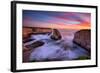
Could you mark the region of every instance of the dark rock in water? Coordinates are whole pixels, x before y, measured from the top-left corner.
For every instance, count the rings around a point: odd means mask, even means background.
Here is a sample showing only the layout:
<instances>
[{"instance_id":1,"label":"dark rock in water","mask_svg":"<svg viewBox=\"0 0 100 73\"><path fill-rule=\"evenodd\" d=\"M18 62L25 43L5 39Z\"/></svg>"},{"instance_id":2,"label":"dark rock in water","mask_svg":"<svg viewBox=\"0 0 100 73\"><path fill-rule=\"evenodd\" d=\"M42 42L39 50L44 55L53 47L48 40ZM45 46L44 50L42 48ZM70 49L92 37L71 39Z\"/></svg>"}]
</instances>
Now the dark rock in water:
<instances>
[{"instance_id":1,"label":"dark rock in water","mask_svg":"<svg viewBox=\"0 0 100 73\"><path fill-rule=\"evenodd\" d=\"M88 30L81 30L75 33L73 41L77 44L84 48L90 52L91 50L91 31L87 29Z\"/></svg>"},{"instance_id":2,"label":"dark rock in water","mask_svg":"<svg viewBox=\"0 0 100 73\"><path fill-rule=\"evenodd\" d=\"M60 33L57 29L53 29L51 37L51 39L56 40L60 40L62 38Z\"/></svg>"},{"instance_id":3,"label":"dark rock in water","mask_svg":"<svg viewBox=\"0 0 100 73\"><path fill-rule=\"evenodd\" d=\"M33 49L41 46L44 45L44 42L40 41L37 41L33 43L24 47L29 48Z\"/></svg>"},{"instance_id":4,"label":"dark rock in water","mask_svg":"<svg viewBox=\"0 0 100 73\"><path fill-rule=\"evenodd\" d=\"M32 51L32 49L26 48L24 46L23 51L23 62L29 62L29 57Z\"/></svg>"},{"instance_id":5,"label":"dark rock in water","mask_svg":"<svg viewBox=\"0 0 100 73\"><path fill-rule=\"evenodd\" d=\"M29 45L25 46L23 46L23 62L29 62L29 57L32 51L36 49L36 48L41 46L44 45L44 42L40 41L37 41Z\"/></svg>"},{"instance_id":6,"label":"dark rock in water","mask_svg":"<svg viewBox=\"0 0 100 73\"><path fill-rule=\"evenodd\" d=\"M36 39L32 39L28 38L27 39L23 39L23 43L26 43L34 40Z\"/></svg>"}]
</instances>

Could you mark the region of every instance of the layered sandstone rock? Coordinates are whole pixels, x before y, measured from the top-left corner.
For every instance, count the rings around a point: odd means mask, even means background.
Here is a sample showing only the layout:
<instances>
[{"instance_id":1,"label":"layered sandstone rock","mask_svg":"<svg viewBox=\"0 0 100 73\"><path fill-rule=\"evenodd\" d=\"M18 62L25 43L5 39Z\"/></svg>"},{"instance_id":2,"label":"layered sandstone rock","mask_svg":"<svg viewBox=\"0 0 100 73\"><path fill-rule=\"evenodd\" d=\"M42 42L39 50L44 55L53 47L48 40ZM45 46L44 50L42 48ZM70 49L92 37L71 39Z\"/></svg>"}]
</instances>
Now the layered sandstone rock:
<instances>
[{"instance_id":1,"label":"layered sandstone rock","mask_svg":"<svg viewBox=\"0 0 100 73\"><path fill-rule=\"evenodd\" d=\"M91 50L91 31L87 29L88 30L81 30L75 33L73 41L79 45L84 48L90 52Z\"/></svg>"},{"instance_id":2,"label":"layered sandstone rock","mask_svg":"<svg viewBox=\"0 0 100 73\"><path fill-rule=\"evenodd\" d=\"M23 27L23 32L22 30L23 34L23 39L27 39L32 35L38 34L42 34L51 33L53 31L49 28L45 28L33 27Z\"/></svg>"},{"instance_id":3,"label":"layered sandstone rock","mask_svg":"<svg viewBox=\"0 0 100 73\"><path fill-rule=\"evenodd\" d=\"M32 29L28 28L23 28L23 32L22 30L23 35L23 39L25 39L29 38L31 33L33 32Z\"/></svg>"}]
</instances>

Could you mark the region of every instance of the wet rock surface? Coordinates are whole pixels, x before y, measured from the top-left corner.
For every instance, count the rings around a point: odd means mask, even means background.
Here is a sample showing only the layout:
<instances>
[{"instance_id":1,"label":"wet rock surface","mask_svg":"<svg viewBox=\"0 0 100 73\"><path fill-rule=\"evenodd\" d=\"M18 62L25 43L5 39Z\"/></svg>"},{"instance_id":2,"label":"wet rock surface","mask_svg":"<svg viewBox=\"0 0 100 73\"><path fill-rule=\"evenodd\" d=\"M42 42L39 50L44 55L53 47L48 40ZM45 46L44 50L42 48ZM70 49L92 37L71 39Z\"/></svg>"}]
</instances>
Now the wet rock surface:
<instances>
[{"instance_id":1,"label":"wet rock surface","mask_svg":"<svg viewBox=\"0 0 100 73\"><path fill-rule=\"evenodd\" d=\"M44 42L40 41L37 41L33 43L24 47L28 48L36 48L44 45Z\"/></svg>"}]
</instances>

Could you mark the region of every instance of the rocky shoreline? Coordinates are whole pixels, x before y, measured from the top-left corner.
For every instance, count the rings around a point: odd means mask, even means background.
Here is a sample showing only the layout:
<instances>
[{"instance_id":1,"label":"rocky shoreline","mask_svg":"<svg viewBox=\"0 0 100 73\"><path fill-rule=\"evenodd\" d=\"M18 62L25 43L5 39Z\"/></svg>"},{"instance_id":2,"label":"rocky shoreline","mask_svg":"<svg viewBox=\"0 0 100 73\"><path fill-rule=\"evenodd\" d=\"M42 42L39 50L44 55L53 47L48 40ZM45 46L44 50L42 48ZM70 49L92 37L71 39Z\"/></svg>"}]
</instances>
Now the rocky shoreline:
<instances>
[{"instance_id":1,"label":"rocky shoreline","mask_svg":"<svg viewBox=\"0 0 100 73\"><path fill-rule=\"evenodd\" d=\"M67 41L70 39L67 40L67 39L62 42L60 40L62 40L62 36L60 32L59 31L55 29L53 33L53 34L50 35L50 32L46 32L46 30L44 35L44 31L43 33L42 31L41 34L37 34L39 33L40 33L40 32L36 33L36 34L33 34L33 39L28 39L30 38L29 36L26 40L25 38L23 43L26 44L27 42L31 42L32 43L28 43L30 44L25 46L24 44L23 51L23 61L24 63L29 62L33 61L31 62L33 62L37 61L36 62L40 61L41 62L42 60L32 60L30 61L30 55L34 55L34 58L39 58L35 56L40 56L38 55L45 50L47 50L45 53L47 53L45 56L49 56L48 55L48 53L47 52L49 52L52 48L52 52L54 52L54 53L50 55L51 58L46 58L42 61L56 61L60 60L59 61L63 59L59 58L61 57L57 58L58 56L56 55L62 56L60 55L66 55L67 58L68 56L71 57L70 55L71 55L75 57L74 55L79 54L77 53L75 54L76 53L72 51L75 49L70 49L74 47L70 45L72 44L65 41ZM91 37L90 30L80 30L78 31L74 34L74 38L72 42L80 46L81 47L83 47L79 49L81 50L84 49L90 53L88 55L90 56L91 50L91 44L90 46L91 41L89 40L91 40L90 35ZM82 56L78 57L74 58L74 60L81 59L85 59L83 60L88 59L91 57L86 56ZM53 54L55 55L53 56L57 56L57 57L56 57L52 59L51 59ZM55 48L59 48L59 50L61 50L61 51L57 52L56 53L57 49ZM63 51L60 49L63 48L65 48L66 46L66 50L63 50ZM46 41L47 37L49 39L49 43ZM42 59L42 55L44 55L44 53L43 54L40 55L41 57L41 59ZM60 41L60 42L55 43L57 42L55 41ZM43 40L43 39L45 39L45 43ZM47 46L46 45L45 47L46 43L48 43ZM39 53L34 53L37 51ZM52 44L50 47L50 43ZM68 54L69 52L70 54L69 56ZM67 60L69 60L68 57ZM59 44L58 46L56 45ZM63 47L60 46L62 45ZM40 47L40 51L39 49ZM72 60L71 58L70 60ZM51 37L48 37L49 36ZM38 38L40 39L37 39ZM62 44L63 43L65 44ZM52 47L53 46L55 47ZM70 51L67 51L68 50ZM65 56L64 57L65 59Z\"/></svg>"}]
</instances>

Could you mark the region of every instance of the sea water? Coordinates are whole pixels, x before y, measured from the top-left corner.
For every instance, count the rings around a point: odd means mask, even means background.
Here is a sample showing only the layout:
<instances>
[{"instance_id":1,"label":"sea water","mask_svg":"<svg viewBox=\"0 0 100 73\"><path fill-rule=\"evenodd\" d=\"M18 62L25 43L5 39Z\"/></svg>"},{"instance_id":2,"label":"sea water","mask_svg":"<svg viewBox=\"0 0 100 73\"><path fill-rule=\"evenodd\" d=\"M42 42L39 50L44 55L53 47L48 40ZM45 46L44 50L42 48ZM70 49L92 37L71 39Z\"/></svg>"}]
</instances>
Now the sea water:
<instances>
[{"instance_id":1,"label":"sea water","mask_svg":"<svg viewBox=\"0 0 100 73\"><path fill-rule=\"evenodd\" d=\"M88 56L88 52L83 48L82 48L74 43L73 44L73 40L75 32L79 31L77 30L59 30L61 34L62 38L61 40L55 41L50 38L50 35L46 34L44 34L32 35L31 38L32 40L32 38L36 40L34 41L41 41L45 43L43 46L38 47L34 50L33 51L30 55L30 61L35 61L33 60L38 61L53 60L51 61L55 60L59 60L57 61L62 60L73 60L79 58L81 56Z\"/></svg>"}]
</instances>

